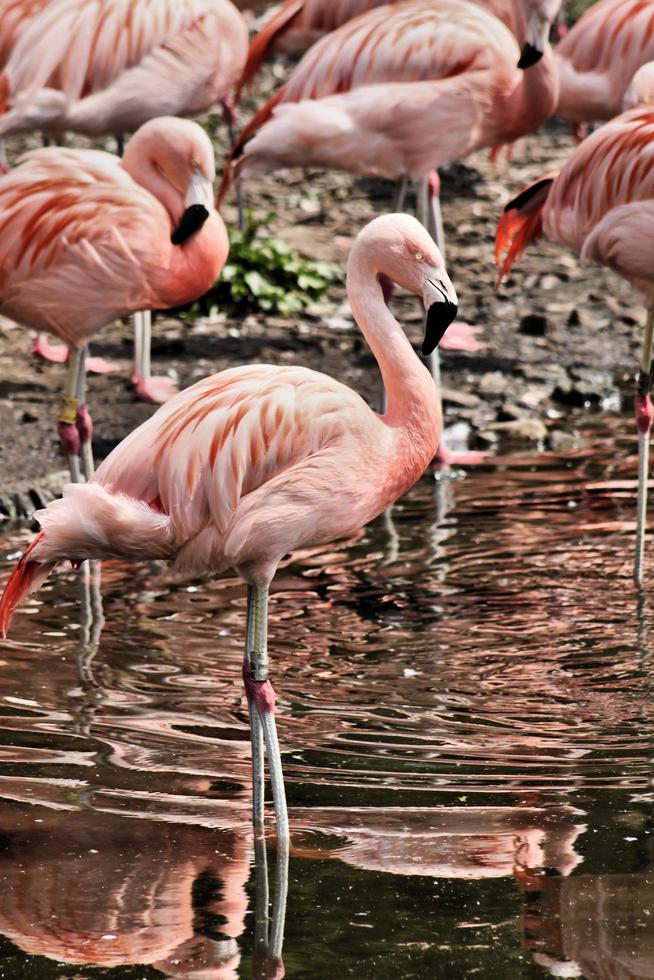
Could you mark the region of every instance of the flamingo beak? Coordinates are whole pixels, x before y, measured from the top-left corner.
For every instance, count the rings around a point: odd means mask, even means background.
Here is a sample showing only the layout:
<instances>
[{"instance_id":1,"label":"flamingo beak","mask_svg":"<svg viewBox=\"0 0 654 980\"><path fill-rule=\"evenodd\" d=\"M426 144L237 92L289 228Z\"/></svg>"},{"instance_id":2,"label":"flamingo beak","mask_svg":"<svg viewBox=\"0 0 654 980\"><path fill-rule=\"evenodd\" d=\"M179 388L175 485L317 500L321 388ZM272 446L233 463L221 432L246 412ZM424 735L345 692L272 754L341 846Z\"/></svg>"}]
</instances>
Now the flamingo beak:
<instances>
[{"instance_id":1,"label":"flamingo beak","mask_svg":"<svg viewBox=\"0 0 654 980\"><path fill-rule=\"evenodd\" d=\"M535 65L542 57L548 42L550 25L548 20L534 12L528 19L527 26L526 42L523 47L517 67L523 70Z\"/></svg>"},{"instance_id":2,"label":"flamingo beak","mask_svg":"<svg viewBox=\"0 0 654 980\"><path fill-rule=\"evenodd\" d=\"M187 241L190 237L201 229L213 209L213 182L199 172L195 172L189 185L185 199L185 209L177 226L171 234L171 242L176 245L180 245Z\"/></svg>"},{"instance_id":3,"label":"flamingo beak","mask_svg":"<svg viewBox=\"0 0 654 980\"><path fill-rule=\"evenodd\" d=\"M426 312L425 335L422 346L422 356L428 356L439 344L447 329L454 320L458 311L458 301L456 293L452 284L444 270L428 267L425 272L422 296Z\"/></svg>"}]
</instances>

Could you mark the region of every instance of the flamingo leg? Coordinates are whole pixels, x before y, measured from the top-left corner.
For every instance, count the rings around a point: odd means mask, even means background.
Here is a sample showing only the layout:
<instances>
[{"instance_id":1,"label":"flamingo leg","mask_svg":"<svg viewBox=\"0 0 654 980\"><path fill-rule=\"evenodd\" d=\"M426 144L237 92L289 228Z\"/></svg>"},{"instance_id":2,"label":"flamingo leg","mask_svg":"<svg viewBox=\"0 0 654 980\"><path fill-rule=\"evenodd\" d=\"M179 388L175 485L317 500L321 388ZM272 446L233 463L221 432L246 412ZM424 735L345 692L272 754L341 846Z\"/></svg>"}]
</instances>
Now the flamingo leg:
<instances>
[{"instance_id":1,"label":"flamingo leg","mask_svg":"<svg viewBox=\"0 0 654 980\"><path fill-rule=\"evenodd\" d=\"M119 133L115 135L117 154L118 156L122 157L124 153L124 133Z\"/></svg>"},{"instance_id":2,"label":"flamingo leg","mask_svg":"<svg viewBox=\"0 0 654 980\"><path fill-rule=\"evenodd\" d=\"M88 344L81 352L80 364L77 381L76 396L78 404L76 415L76 427L79 433L81 458L84 475L87 482L91 479L94 471L94 464L92 446L93 425L86 401L86 364L88 349Z\"/></svg>"},{"instance_id":3,"label":"flamingo leg","mask_svg":"<svg viewBox=\"0 0 654 980\"><path fill-rule=\"evenodd\" d=\"M71 482L76 483L80 482L80 436L77 425L79 376L85 351L69 347L68 371L58 419L58 430L60 441L68 462Z\"/></svg>"},{"instance_id":4,"label":"flamingo leg","mask_svg":"<svg viewBox=\"0 0 654 980\"><path fill-rule=\"evenodd\" d=\"M397 185L393 205L393 212L402 212L404 208L407 190L408 188L409 178L405 175Z\"/></svg>"},{"instance_id":5,"label":"flamingo leg","mask_svg":"<svg viewBox=\"0 0 654 980\"><path fill-rule=\"evenodd\" d=\"M654 413L650 395L652 387L652 359L654 344L654 311L650 310L647 314L646 327L635 402L635 415L638 432L639 461L636 545L634 571L634 578L637 585L641 586L643 582L644 549L646 525L650 435Z\"/></svg>"},{"instance_id":6,"label":"flamingo leg","mask_svg":"<svg viewBox=\"0 0 654 980\"><path fill-rule=\"evenodd\" d=\"M9 173L10 169L6 152L6 146L4 138L0 138L0 174Z\"/></svg>"},{"instance_id":7,"label":"flamingo leg","mask_svg":"<svg viewBox=\"0 0 654 980\"><path fill-rule=\"evenodd\" d=\"M253 810L253 826L258 837L262 836L264 823L265 779L264 764L264 748L263 731L260 716L254 700L249 698L249 708L252 762ZM244 665L244 672L251 669L248 653L253 643L253 624L254 604L248 600L247 609L246 638L246 661ZM268 904L266 900L266 916Z\"/></svg>"},{"instance_id":8,"label":"flamingo leg","mask_svg":"<svg viewBox=\"0 0 654 980\"><path fill-rule=\"evenodd\" d=\"M268 601L268 585L249 585L248 590L248 610L244 664L244 682L249 704L253 703L260 720L267 755L276 820L278 841L287 841L289 837L288 819L280 751L275 720L275 694L268 678L269 661L267 643ZM256 767L260 764L253 759L253 793L257 801L261 777ZM258 736L252 739L253 750L260 750L260 740ZM256 812L252 815L256 822Z\"/></svg>"},{"instance_id":9,"label":"flamingo leg","mask_svg":"<svg viewBox=\"0 0 654 980\"><path fill-rule=\"evenodd\" d=\"M178 387L172 379L164 376L151 376L151 325L152 321L150 309L134 313L134 365L132 375L132 379L137 397L156 404L162 404L178 392Z\"/></svg>"},{"instance_id":10,"label":"flamingo leg","mask_svg":"<svg viewBox=\"0 0 654 980\"><path fill-rule=\"evenodd\" d=\"M417 217L435 241L444 259L446 251L444 231L440 201L440 177L435 169L430 175L419 183L417 189ZM473 465L482 461L487 454L480 452L452 452L441 442L436 457L437 462L444 466L458 465ZM439 394L441 389L441 371L439 351L437 347L429 357L429 367Z\"/></svg>"}]
</instances>

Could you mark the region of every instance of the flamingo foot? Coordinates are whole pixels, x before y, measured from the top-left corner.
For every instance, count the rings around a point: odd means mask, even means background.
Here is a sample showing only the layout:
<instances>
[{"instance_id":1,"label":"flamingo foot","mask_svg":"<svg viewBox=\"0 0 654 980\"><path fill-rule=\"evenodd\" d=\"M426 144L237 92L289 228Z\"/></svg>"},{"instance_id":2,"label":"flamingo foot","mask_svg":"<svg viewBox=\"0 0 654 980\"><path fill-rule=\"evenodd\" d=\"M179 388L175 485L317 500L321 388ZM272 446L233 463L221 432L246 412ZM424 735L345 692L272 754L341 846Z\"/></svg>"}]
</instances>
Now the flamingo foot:
<instances>
[{"instance_id":1,"label":"flamingo foot","mask_svg":"<svg viewBox=\"0 0 654 980\"><path fill-rule=\"evenodd\" d=\"M138 399L156 404L163 404L179 391L177 383L171 378L164 376L151 376L147 378L138 377L133 378L135 395Z\"/></svg>"},{"instance_id":2,"label":"flamingo foot","mask_svg":"<svg viewBox=\"0 0 654 980\"><path fill-rule=\"evenodd\" d=\"M44 360L54 363L67 363L69 351L66 345L52 345L43 334L39 334L32 344L32 353Z\"/></svg>"},{"instance_id":3,"label":"flamingo foot","mask_svg":"<svg viewBox=\"0 0 654 980\"><path fill-rule=\"evenodd\" d=\"M449 450L441 443L434 458L434 463L438 466L443 468L452 466L463 465L467 466L472 465L477 465L485 461L488 455L486 452L479 451L454 452Z\"/></svg>"},{"instance_id":4,"label":"flamingo foot","mask_svg":"<svg viewBox=\"0 0 654 980\"><path fill-rule=\"evenodd\" d=\"M473 326L463 321L454 321L450 326L440 342L440 349L443 350L472 353L476 353L487 348L487 344L477 339L483 328L477 326Z\"/></svg>"},{"instance_id":5,"label":"flamingo foot","mask_svg":"<svg viewBox=\"0 0 654 980\"><path fill-rule=\"evenodd\" d=\"M120 370L120 365L115 362L107 360L101 357L88 357L86 361L86 368L88 372L99 374L106 374L115 372Z\"/></svg>"},{"instance_id":6,"label":"flamingo foot","mask_svg":"<svg viewBox=\"0 0 654 980\"><path fill-rule=\"evenodd\" d=\"M68 346L50 344L45 335L41 334L33 341L32 348L33 354L51 363L67 363L69 355ZM88 357L86 361L86 370L98 374L103 374L117 371L121 368L117 363L108 361L100 357Z\"/></svg>"}]
</instances>

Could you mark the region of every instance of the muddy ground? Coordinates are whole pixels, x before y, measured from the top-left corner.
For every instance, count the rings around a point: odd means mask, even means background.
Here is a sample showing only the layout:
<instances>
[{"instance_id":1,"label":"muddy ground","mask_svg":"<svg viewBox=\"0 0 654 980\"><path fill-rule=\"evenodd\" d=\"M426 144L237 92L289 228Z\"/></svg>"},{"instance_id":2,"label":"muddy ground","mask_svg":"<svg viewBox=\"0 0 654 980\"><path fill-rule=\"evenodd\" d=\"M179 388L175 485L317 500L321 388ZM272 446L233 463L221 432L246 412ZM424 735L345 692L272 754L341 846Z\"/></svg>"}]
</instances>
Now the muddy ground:
<instances>
[{"instance_id":1,"label":"muddy ground","mask_svg":"<svg viewBox=\"0 0 654 980\"><path fill-rule=\"evenodd\" d=\"M621 391L628 410L644 315L635 296L624 282L605 270L580 268L575 257L549 245L534 246L496 295L493 238L496 221L505 201L531 180L560 166L574 147L565 125L552 124L542 133L516 144L511 162L493 166L484 151L450 167L442 175L442 197L449 271L460 297L460 318L481 328L486 349L475 354L449 352L443 355L443 389L449 438L492 449L510 440L564 449L574 444L575 412L589 405L616 404ZM358 389L376 407L379 400L379 382L375 364L348 312L343 285L335 286L320 307L290 318L262 315L236 319L221 315L192 322L158 316L153 329L153 372L177 376L181 387L231 365L251 362L296 363L322 370ZM56 414L65 368L37 361L30 352L33 333L6 320L0 320L0 516L23 516L60 488L66 473L56 437ZM391 208L394 189L389 182L326 172L290 170L255 180L246 189L248 204L257 213L273 212L271 230L309 257L344 263L347 243L370 218ZM91 352L119 362L120 372L90 378L89 402L95 423L94 452L100 459L124 436L156 409L134 399L129 381L132 345L130 325L115 324L98 333ZM421 337L421 313L418 302L407 296L393 306L416 345ZM208 122L216 137L218 160L224 159L224 130L217 117ZM8 146L11 160L27 143L17 140ZM227 224L236 221L231 201L223 209ZM274 85L270 71L264 88Z\"/></svg>"}]
</instances>

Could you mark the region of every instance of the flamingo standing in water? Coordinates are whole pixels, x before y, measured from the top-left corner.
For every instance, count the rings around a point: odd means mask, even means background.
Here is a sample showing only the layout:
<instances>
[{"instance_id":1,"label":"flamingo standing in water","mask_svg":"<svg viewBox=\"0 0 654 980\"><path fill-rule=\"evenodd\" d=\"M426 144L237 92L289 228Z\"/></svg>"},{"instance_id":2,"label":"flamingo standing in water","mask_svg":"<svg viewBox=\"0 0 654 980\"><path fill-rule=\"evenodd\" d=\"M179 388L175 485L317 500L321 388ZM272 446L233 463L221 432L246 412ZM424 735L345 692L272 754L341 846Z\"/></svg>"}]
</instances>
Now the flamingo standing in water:
<instances>
[{"instance_id":1,"label":"flamingo standing in water","mask_svg":"<svg viewBox=\"0 0 654 980\"><path fill-rule=\"evenodd\" d=\"M59 421L60 437L69 462L72 480L79 480L80 449L87 478L92 474L91 422L85 402L85 359L88 340L98 330L116 318L142 309L175 307L202 295L218 277L228 253L227 231L213 206L214 155L212 145L201 127L192 121L163 117L144 124L128 143L123 159L101 151L46 148L27 154L18 166L0 179L0 312L25 325L55 334L66 342L70 351L68 376Z\"/></svg>"},{"instance_id":2,"label":"flamingo standing in water","mask_svg":"<svg viewBox=\"0 0 654 980\"><path fill-rule=\"evenodd\" d=\"M0 79L0 136L36 129L58 136L68 130L91 136L115 134L122 153L122 133L134 131L149 119L169 115L189 116L204 113L222 101L233 134L230 94L240 77L246 60L248 35L245 20L229 0L52 0L46 5L34 1L20 4L33 14L16 34ZM132 379L138 396L160 404L178 389L170 378L150 377L150 310L135 313L135 359ZM52 346L40 335L33 351L48 360L65 361L67 350ZM98 359L93 362L94 370L107 370L110 366Z\"/></svg>"},{"instance_id":3,"label":"flamingo standing in water","mask_svg":"<svg viewBox=\"0 0 654 980\"><path fill-rule=\"evenodd\" d=\"M439 251L426 231L413 217L397 214L377 218L359 233L349 256L347 287L353 313L379 365L389 400L385 415L376 415L356 392L323 374L303 368L259 365L230 369L206 379L181 392L123 441L104 461L90 483L65 487L63 498L37 513L42 529L13 572L0 603L0 629L6 634L14 608L25 594L38 588L58 561L92 558L168 559L182 572L213 573L232 566L248 584L248 606L243 676L250 709L253 760L254 822L263 824L263 738L267 749L278 832L282 839L288 839L288 823L274 713L274 693L268 679L267 624L268 589L281 558L290 551L350 536L389 506L419 478L435 454L440 436L439 398L434 382L384 302L383 281L390 280L422 297L427 314L423 352L430 353L456 315L457 299Z\"/></svg>"},{"instance_id":4,"label":"flamingo standing in water","mask_svg":"<svg viewBox=\"0 0 654 980\"><path fill-rule=\"evenodd\" d=\"M566 245L578 252L583 263L599 263L615 270L632 284L644 299L648 311L635 402L635 412L639 445L639 473L636 547L634 575L637 585L642 583L647 494L649 441L654 412L651 399L654 340L654 236L651 231L654 218L654 110L637 108L623 114L599 129L581 144L558 174L547 176L529 187L507 204L497 229L496 254L499 265L505 252L499 279L508 273L515 258L519 257L530 242L541 237Z\"/></svg>"},{"instance_id":5,"label":"flamingo standing in water","mask_svg":"<svg viewBox=\"0 0 654 980\"><path fill-rule=\"evenodd\" d=\"M654 0L601 0L591 6L568 32L557 47L555 52L560 87L557 113L575 123L577 135L582 135L584 123L608 120L621 112L626 91L634 75L640 66L654 58Z\"/></svg>"}]
</instances>

